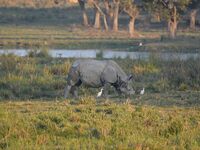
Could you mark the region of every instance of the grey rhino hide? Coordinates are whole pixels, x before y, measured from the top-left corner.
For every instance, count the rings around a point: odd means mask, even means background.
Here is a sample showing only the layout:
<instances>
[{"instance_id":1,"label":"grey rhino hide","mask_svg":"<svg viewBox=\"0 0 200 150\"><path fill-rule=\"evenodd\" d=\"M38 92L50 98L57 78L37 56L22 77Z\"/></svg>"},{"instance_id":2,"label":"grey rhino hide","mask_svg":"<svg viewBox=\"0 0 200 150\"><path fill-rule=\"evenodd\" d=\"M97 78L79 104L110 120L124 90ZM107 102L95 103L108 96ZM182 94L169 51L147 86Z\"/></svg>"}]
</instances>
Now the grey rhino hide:
<instances>
[{"instance_id":1,"label":"grey rhino hide","mask_svg":"<svg viewBox=\"0 0 200 150\"><path fill-rule=\"evenodd\" d=\"M69 96L69 93L76 97L78 96L77 92L77 88L82 84L87 85L85 86L97 88L100 87L104 87L104 91L106 91L108 86L109 85L110 85L114 86L118 93L123 93L127 95L135 94L133 89L130 85L130 83L131 75L129 78L126 74L120 67L117 63L111 60L105 60L101 61L97 60L76 60L72 65L69 71L69 73L67 77L67 85L65 88L65 98Z\"/></svg>"}]
</instances>

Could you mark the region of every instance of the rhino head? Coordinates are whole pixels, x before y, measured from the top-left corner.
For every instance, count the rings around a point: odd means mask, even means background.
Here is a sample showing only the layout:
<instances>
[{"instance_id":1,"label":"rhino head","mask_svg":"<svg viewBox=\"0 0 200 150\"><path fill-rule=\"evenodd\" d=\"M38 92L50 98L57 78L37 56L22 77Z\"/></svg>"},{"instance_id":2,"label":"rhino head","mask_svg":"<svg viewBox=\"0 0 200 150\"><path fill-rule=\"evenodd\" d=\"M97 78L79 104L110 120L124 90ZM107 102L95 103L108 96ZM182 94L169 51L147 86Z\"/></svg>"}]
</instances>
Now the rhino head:
<instances>
[{"instance_id":1,"label":"rhino head","mask_svg":"<svg viewBox=\"0 0 200 150\"><path fill-rule=\"evenodd\" d=\"M120 92L124 93L126 95L131 95L135 94L135 92L132 86L131 85L133 76L131 75L129 75L125 81L120 79L120 83L118 88Z\"/></svg>"}]
</instances>

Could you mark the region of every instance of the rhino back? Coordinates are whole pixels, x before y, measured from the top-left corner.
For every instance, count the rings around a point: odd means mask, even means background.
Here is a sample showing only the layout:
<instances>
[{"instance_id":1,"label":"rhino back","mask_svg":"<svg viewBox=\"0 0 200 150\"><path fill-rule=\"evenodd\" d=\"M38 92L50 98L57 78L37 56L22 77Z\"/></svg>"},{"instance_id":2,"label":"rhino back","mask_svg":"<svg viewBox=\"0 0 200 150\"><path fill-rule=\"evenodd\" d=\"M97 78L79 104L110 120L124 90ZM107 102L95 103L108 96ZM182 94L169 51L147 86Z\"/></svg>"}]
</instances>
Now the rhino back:
<instances>
[{"instance_id":1,"label":"rhino back","mask_svg":"<svg viewBox=\"0 0 200 150\"><path fill-rule=\"evenodd\" d=\"M106 61L108 60L76 60L72 65L73 68L77 68L75 69L78 70L81 79L84 84L89 85L96 87L101 85L101 76L106 77L106 79L110 82L115 82L117 78L116 76L120 76L121 80L126 81L127 77L126 73L122 70L120 66L114 61L110 60Z\"/></svg>"},{"instance_id":2,"label":"rhino back","mask_svg":"<svg viewBox=\"0 0 200 150\"><path fill-rule=\"evenodd\" d=\"M127 75L122 69L115 61L111 60L109 62L110 66L111 65L115 68L118 76L120 76L121 80L126 81L127 79Z\"/></svg>"},{"instance_id":3,"label":"rhino back","mask_svg":"<svg viewBox=\"0 0 200 150\"><path fill-rule=\"evenodd\" d=\"M101 86L101 80L100 78L104 68L105 68L106 64L106 62L105 61L89 60L80 60L74 63L77 64L78 64L79 68L79 72L80 76L81 79L84 84L89 85L94 87L98 87Z\"/></svg>"}]
</instances>

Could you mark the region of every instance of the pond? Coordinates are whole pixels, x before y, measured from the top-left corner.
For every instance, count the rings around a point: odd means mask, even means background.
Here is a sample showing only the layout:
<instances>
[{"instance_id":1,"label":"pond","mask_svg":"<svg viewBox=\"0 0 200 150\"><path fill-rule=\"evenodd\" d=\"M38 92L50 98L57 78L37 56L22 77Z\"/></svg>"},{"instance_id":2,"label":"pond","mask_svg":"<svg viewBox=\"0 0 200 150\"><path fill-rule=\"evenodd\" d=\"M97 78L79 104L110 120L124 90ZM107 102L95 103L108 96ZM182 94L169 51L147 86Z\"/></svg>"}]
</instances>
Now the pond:
<instances>
[{"instance_id":1,"label":"pond","mask_svg":"<svg viewBox=\"0 0 200 150\"><path fill-rule=\"evenodd\" d=\"M50 51L49 49L49 53L52 57L69 58L95 58L99 57L107 59L115 58L119 58L126 59L124 58L137 59L141 59L146 60L153 56L158 57L164 60L171 60L175 59L186 60L192 58L200 58L200 53L191 53L171 52L150 52L144 51L146 52L142 52L136 51L138 52L123 51L103 50L103 51L95 49L83 50L75 50L55 49L51 49ZM12 49L8 50L0 49L0 54L9 54L11 53L18 56L27 56L30 50L22 49Z\"/></svg>"}]
</instances>

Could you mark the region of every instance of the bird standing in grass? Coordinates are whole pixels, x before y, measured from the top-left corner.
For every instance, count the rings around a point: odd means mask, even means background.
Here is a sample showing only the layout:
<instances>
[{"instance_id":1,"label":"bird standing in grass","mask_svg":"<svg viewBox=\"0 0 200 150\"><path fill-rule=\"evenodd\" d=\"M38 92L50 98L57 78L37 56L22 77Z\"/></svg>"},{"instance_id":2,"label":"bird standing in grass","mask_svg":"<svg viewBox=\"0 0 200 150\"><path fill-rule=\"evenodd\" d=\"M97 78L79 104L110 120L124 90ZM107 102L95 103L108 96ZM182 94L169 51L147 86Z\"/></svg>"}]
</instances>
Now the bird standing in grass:
<instances>
[{"instance_id":1,"label":"bird standing in grass","mask_svg":"<svg viewBox=\"0 0 200 150\"><path fill-rule=\"evenodd\" d=\"M139 44L140 47L144 45L143 44L141 41Z\"/></svg>"},{"instance_id":2,"label":"bird standing in grass","mask_svg":"<svg viewBox=\"0 0 200 150\"><path fill-rule=\"evenodd\" d=\"M140 95L143 95L145 91L144 87L140 92Z\"/></svg>"},{"instance_id":3,"label":"bird standing in grass","mask_svg":"<svg viewBox=\"0 0 200 150\"><path fill-rule=\"evenodd\" d=\"M97 98L101 97L101 96L103 92L103 88L102 87L99 93L98 91Z\"/></svg>"}]
</instances>

